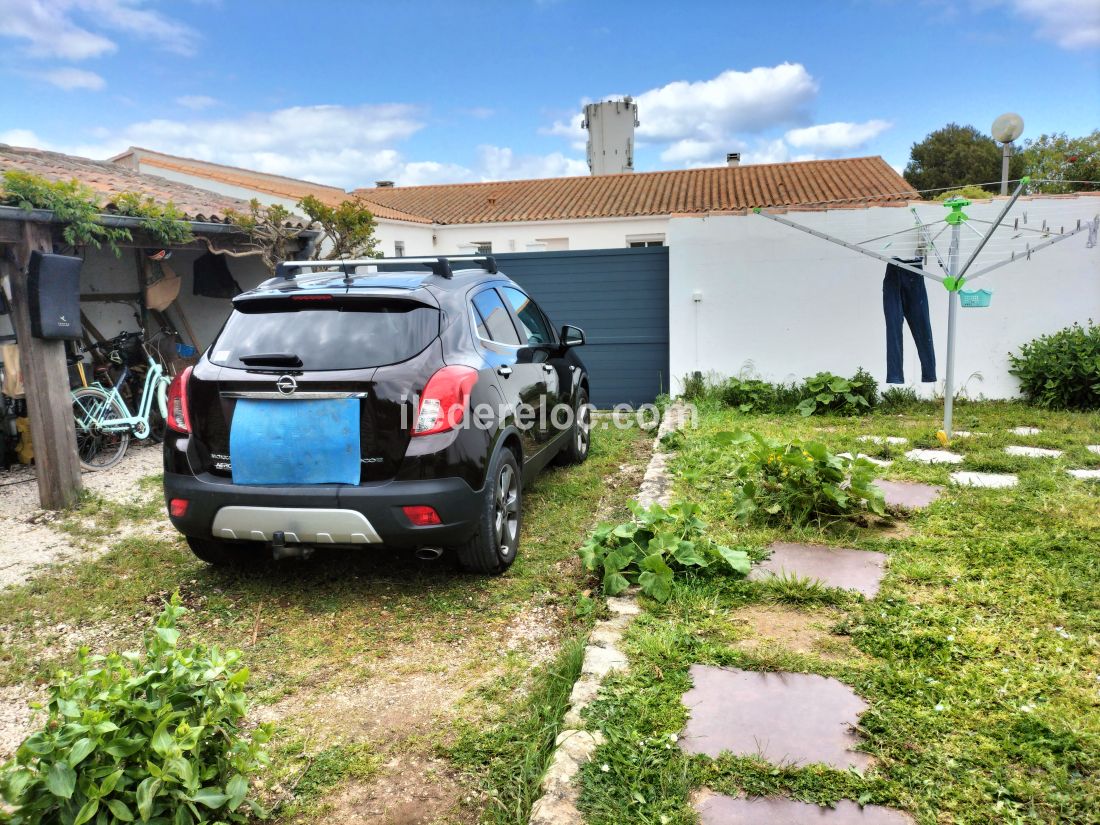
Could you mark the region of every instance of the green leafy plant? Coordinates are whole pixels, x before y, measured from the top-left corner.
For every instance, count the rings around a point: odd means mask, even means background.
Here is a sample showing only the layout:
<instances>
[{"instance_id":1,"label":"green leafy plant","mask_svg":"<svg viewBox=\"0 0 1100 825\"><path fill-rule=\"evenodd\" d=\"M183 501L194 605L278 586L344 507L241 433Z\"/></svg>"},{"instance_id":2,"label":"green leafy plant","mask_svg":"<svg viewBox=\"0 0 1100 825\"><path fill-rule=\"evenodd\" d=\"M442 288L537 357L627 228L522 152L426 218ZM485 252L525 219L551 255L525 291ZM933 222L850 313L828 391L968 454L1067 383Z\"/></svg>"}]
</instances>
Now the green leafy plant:
<instances>
[{"instance_id":1,"label":"green leafy plant","mask_svg":"<svg viewBox=\"0 0 1100 825\"><path fill-rule=\"evenodd\" d=\"M910 387L890 387L882 393L878 407L879 411L885 413L898 413L907 411L919 405L921 401L914 389Z\"/></svg>"},{"instance_id":2,"label":"green leafy plant","mask_svg":"<svg viewBox=\"0 0 1100 825\"><path fill-rule=\"evenodd\" d=\"M182 212L170 201L163 205L159 204L150 197L135 192L123 192L113 198L114 211L118 214L142 219L142 228L149 233L161 244L167 247L184 244L194 239L190 224L186 221Z\"/></svg>"},{"instance_id":3,"label":"green leafy plant","mask_svg":"<svg viewBox=\"0 0 1100 825\"><path fill-rule=\"evenodd\" d=\"M1090 320L1085 327L1076 324L1049 335L1043 335L1023 345L1018 354L1010 354L1010 373L1019 378L1021 391L1029 402L1045 409L1062 409L1093 410L1100 409L1100 325L1096 325Z\"/></svg>"},{"instance_id":4,"label":"green leafy plant","mask_svg":"<svg viewBox=\"0 0 1100 825\"><path fill-rule=\"evenodd\" d=\"M130 822L171 823L245 822L245 808L261 815L263 810L249 796L249 778L269 761L262 745L270 738L270 727L262 724L247 735L241 730L247 706L244 688L250 672L237 664L241 653L200 646L179 650L176 622L185 612L176 594L146 634L144 653L92 655L82 648L77 673L62 672L49 689L46 726L23 742L12 760L4 766L0 783L4 800L13 807L9 821L15 825L32 825Z\"/></svg>"},{"instance_id":5,"label":"green leafy plant","mask_svg":"<svg viewBox=\"0 0 1100 825\"><path fill-rule=\"evenodd\" d=\"M776 386L770 383L759 379L730 378L718 389L722 402L727 406L735 408L743 413L768 411L776 408Z\"/></svg>"},{"instance_id":6,"label":"green leafy plant","mask_svg":"<svg viewBox=\"0 0 1100 825\"><path fill-rule=\"evenodd\" d=\"M27 211L38 209L52 211L57 219L65 224L62 233L65 242L73 246L91 246L98 248L106 241L118 255L117 244L131 239L130 232L124 228L103 226L100 220L101 207L97 196L91 189L75 180L67 181L52 181L21 170L8 170L3 173L3 183L0 187L0 204L16 206Z\"/></svg>"},{"instance_id":7,"label":"green leafy plant","mask_svg":"<svg viewBox=\"0 0 1100 825\"><path fill-rule=\"evenodd\" d=\"M682 380L682 396L685 400L692 401L697 401L702 399L707 393L707 386L705 378L701 372L696 371L691 373Z\"/></svg>"},{"instance_id":8,"label":"green leafy plant","mask_svg":"<svg viewBox=\"0 0 1100 825\"><path fill-rule=\"evenodd\" d=\"M805 417L818 413L830 412L842 415L857 415L870 410L877 401L877 382L861 368L852 378L847 379L828 372L820 372L806 379L802 389L803 398L796 408Z\"/></svg>"},{"instance_id":9,"label":"green leafy plant","mask_svg":"<svg viewBox=\"0 0 1100 825\"><path fill-rule=\"evenodd\" d=\"M723 432L714 436L717 443L747 448L732 474L738 485L734 496L736 517L797 525L853 518L868 510L879 515L885 513L883 492L873 484L876 468L864 459L849 460L833 454L820 442L779 441L767 439L755 433Z\"/></svg>"},{"instance_id":10,"label":"green leafy plant","mask_svg":"<svg viewBox=\"0 0 1100 825\"><path fill-rule=\"evenodd\" d=\"M117 244L133 240L128 228L105 226L102 221L103 205L98 194L76 180L54 181L20 170L4 171L0 192L0 204L16 206L25 210L41 209L53 212L56 219L63 223L62 236L72 246L92 246L99 249L105 241L116 255L121 254ZM189 242L193 237L190 226L183 214L173 203L159 204L150 197L134 192L122 192L112 197L111 210L116 214L141 219L141 227L166 247Z\"/></svg>"},{"instance_id":11,"label":"green leafy plant","mask_svg":"<svg viewBox=\"0 0 1100 825\"><path fill-rule=\"evenodd\" d=\"M323 241L315 245L314 257L320 257L323 249L325 258L332 259L362 257L381 257L376 248L378 242L374 234L376 226L374 217L362 200L358 198L348 199L335 206L330 206L311 195L302 199L297 205L304 211L311 221L319 226L324 236Z\"/></svg>"},{"instance_id":12,"label":"green leafy plant","mask_svg":"<svg viewBox=\"0 0 1100 825\"><path fill-rule=\"evenodd\" d=\"M707 523L701 519L701 509L696 503L678 502L667 508L655 504L648 508L632 503L633 520L617 525L604 524L595 530L580 549L579 554L586 569L601 575L604 593L615 596L634 584L638 584L644 594L661 602L669 600L676 574L710 571L747 575L750 565L748 554L743 550L730 548L713 542L706 534Z\"/></svg>"}]
</instances>

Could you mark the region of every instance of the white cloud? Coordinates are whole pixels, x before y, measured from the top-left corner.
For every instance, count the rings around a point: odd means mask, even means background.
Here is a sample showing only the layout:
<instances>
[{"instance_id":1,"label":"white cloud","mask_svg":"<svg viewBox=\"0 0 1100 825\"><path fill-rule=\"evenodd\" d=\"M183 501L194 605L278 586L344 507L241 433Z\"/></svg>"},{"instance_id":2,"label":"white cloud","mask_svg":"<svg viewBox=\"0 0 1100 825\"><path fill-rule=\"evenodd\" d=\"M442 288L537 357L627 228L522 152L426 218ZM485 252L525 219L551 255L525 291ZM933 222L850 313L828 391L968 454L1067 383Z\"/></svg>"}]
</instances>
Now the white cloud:
<instances>
[{"instance_id":1,"label":"white cloud","mask_svg":"<svg viewBox=\"0 0 1100 825\"><path fill-rule=\"evenodd\" d=\"M506 147L479 146L476 163L468 166L431 160L407 160L397 147L424 127L425 113L415 106L400 104L349 106L296 107L268 112L247 113L236 118L160 119L135 123L117 130L94 127L83 142L49 143L25 128L0 133L0 142L49 149L79 156L102 159L119 153L134 145L157 151L338 186L348 189L370 186L378 179L394 180L401 185L543 177L588 174L586 162L557 153L546 155L521 155Z\"/></svg>"},{"instance_id":2,"label":"white cloud","mask_svg":"<svg viewBox=\"0 0 1100 825\"><path fill-rule=\"evenodd\" d=\"M699 81L676 81L635 95L640 124L636 132L638 146L661 146L660 159L667 163L700 166L722 163L728 151L746 150L743 135L759 135L777 128L803 122L818 90L818 83L800 63L784 63L771 67L757 67L747 71L727 70L713 78ZM540 128L540 133L567 138L575 151L584 151L587 136L582 126L583 114L579 113L568 118L555 120L549 127ZM602 97L610 100L622 95ZM579 108L589 101L581 100Z\"/></svg>"},{"instance_id":3,"label":"white cloud","mask_svg":"<svg viewBox=\"0 0 1100 825\"><path fill-rule=\"evenodd\" d=\"M546 155L516 155L511 148L488 145L478 146L480 166L479 173L481 180L508 180L584 175L590 173L586 161L567 157L560 152L556 152Z\"/></svg>"},{"instance_id":4,"label":"white cloud","mask_svg":"<svg viewBox=\"0 0 1100 825\"><path fill-rule=\"evenodd\" d=\"M220 105L219 99L204 95L185 95L176 98L175 103L182 107L198 111Z\"/></svg>"},{"instance_id":5,"label":"white cloud","mask_svg":"<svg viewBox=\"0 0 1100 825\"><path fill-rule=\"evenodd\" d=\"M1094 0L1011 0L1017 14L1036 23L1038 37L1053 41L1062 48L1072 50L1100 46L1100 4Z\"/></svg>"},{"instance_id":6,"label":"white cloud","mask_svg":"<svg viewBox=\"0 0 1100 825\"><path fill-rule=\"evenodd\" d=\"M65 67L42 72L36 76L51 84L67 91L80 89L85 90L97 91L105 87L105 80L99 75L94 72L70 67Z\"/></svg>"},{"instance_id":7,"label":"white cloud","mask_svg":"<svg viewBox=\"0 0 1100 825\"><path fill-rule=\"evenodd\" d=\"M789 130L785 135L786 142L792 146L820 152L832 152L852 150L864 145L891 127L891 123L884 120L873 119L862 123L844 122L842 121Z\"/></svg>"},{"instance_id":8,"label":"white cloud","mask_svg":"<svg viewBox=\"0 0 1100 825\"><path fill-rule=\"evenodd\" d=\"M694 82L678 81L644 92L637 97L640 124L637 133L640 140L656 143L669 143L682 140L713 141L732 138L733 133L759 133L776 126L796 122L804 116L807 108L817 95L818 83L801 64L784 63L773 67L758 67L746 72L727 70L713 79Z\"/></svg>"},{"instance_id":9,"label":"white cloud","mask_svg":"<svg viewBox=\"0 0 1100 825\"><path fill-rule=\"evenodd\" d=\"M157 43L161 48L181 54L193 54L198 37L193 29L147 6L144 0L0 0L0 36L24 42L26 52L30 57L81 60L102 56L117 50L117 43L109 37L108 33L124 33Z\"/></svg>"}]
</instances>

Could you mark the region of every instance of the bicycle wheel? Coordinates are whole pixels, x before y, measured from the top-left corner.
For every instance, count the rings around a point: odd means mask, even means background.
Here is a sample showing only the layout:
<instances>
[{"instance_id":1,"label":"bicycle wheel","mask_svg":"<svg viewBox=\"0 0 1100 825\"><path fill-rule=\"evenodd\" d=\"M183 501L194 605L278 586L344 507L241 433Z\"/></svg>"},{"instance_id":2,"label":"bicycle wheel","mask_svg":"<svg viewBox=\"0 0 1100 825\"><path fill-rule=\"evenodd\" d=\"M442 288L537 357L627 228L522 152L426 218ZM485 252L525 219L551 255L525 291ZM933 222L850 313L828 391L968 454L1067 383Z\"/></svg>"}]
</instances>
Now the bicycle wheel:
<instances>
[{"instance_id":1,"label":"bicycle wheel","mask_svg":"<svg viewBox=\"0 0 1100 825\"><path fill-rule=\"evenodd\" d=\"M130 438L129 431L107 432L100 427L101 422L130 417L122 405L102 390L94 387L85 387L72 391L73 412L76 429L78 455L82 470L93 471L105 469L116 464L126 452Z\"/></svg>"}]
</instances>

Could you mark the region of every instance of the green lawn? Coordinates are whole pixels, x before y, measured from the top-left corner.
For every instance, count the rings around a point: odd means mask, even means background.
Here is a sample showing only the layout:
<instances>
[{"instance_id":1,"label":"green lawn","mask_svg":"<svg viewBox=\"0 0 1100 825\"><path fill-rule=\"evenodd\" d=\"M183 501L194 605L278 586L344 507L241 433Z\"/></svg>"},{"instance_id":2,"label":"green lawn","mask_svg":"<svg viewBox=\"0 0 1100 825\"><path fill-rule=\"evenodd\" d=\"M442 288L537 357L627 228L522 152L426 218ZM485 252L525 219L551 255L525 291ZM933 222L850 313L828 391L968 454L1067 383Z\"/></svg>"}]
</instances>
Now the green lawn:
<instances>
[{"instance_id":1,"label":"green lawn","mask_svg":"<svg viewBox=\"0 0 1100 825\"><path fill-rule=\"evenodd\" d=\"M795 530L743 525L732 518L730 482L714 469L714 432L742 429L777 437L821 440L834 452L850 450L897 459L911 447L935 447L939 413L932 404L914 406L905 414L851 418L743 415L724 408L707 408L678 451L676 495L703 503L715 539L756 553L776 539L812 541L886 552L891 560L880 594L871 601L797 582L770 586L731 579L696 579L678 587L666 605L652 603L628 633L629 673L613 678L589 713L589 726L603 730L608 740L583 772L582 804L591 823L693 822L689 793L702 786L733 795L781 794L822 804L845 798L902 808L922 823L1098 822L1100 791L1100 482L1077 481L1064 474L1067 467L1100 467L1100 457L1084 448L1100 442L1100 415L1043 412L1017 403L962 403L956 410L956 428L989 434L951 444L967 458L961 467L927 466L897 460L882 476L945 484L952 469L1018 473L1020 484L1012 490L947 489L938 503L897 523ZM780 768L753 758L686 758L673 741L687 719L679 697L690 686L686 672L692 663L818 673L843 679L871 705L860 724L865 749L876 761L865 776L821 767ZM1064 449L1060 459L1013 458L1002 453L1012 443ZM909 437L907 447L879 447L854 440L861 433ZM1024 438L1005 431L1020 424L1038 426L1042 434Z\"/></svg>"},{"instance_id":2,"label":"green lawn","mask_svg":"<svg viewBox=\"0 0 1100 825\"><path fill-rule=\"evenodd\" d=\"M194 559L179 536L138 535L118 541L97 560L72 563L0 595L0 685L39 685L58 668L73 666L76 646L84 643L96 652L134 648L164 599L178 589L190 613L181 621L181 644L196 642L239 648L252 675L250 692L277 726L267 798L279 802L284 821L330 821L345 803L351 811L365 796L415 799L419 790L437 791L438 800L420 807L438 822L526 821L526 811L563 709L559 696L549 714L538 702L555 693L554 685L577 657L572 640L588 625L591 602L577 597L584 583L575 550L598 518L621 519L647 459L651 434L615 429L595 431L591 458L581 467L548 469L525 494L522 552L510 572L497 578L463 575L446 562L419 562L409 554L376 549L321 553L306 562L290 561L243 573L215 570ZM156 483L149 482L150 503L119 504L96 498L60 526L90 544L102 543L119 526L163 523ZM396 757L403 760L400 773L417 773L410 765L424 765L419 789L384 766Z\"/></svg>"}]
</instances>

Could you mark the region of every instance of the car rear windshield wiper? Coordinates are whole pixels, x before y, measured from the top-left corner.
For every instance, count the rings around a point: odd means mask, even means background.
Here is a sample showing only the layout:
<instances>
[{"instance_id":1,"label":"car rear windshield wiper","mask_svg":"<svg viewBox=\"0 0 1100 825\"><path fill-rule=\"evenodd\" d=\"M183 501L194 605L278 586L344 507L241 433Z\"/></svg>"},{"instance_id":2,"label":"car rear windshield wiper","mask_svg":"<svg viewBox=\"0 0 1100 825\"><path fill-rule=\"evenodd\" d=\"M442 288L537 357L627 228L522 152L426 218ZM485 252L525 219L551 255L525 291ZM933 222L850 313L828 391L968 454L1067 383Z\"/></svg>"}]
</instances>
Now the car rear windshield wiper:
<instances>
[{"instance_id":1,"label":"car rear windshield wiper","mask_svg":"<svg viewBox=\"0 0 1100 825\"><path fill-rule=\"evenodd\" d=\"M276 366L299 367L303 366L303 362L297 354L291 353L259 353L239 356L239 360L243 363L250 366Z\"/></svg>"}]
</instances>

